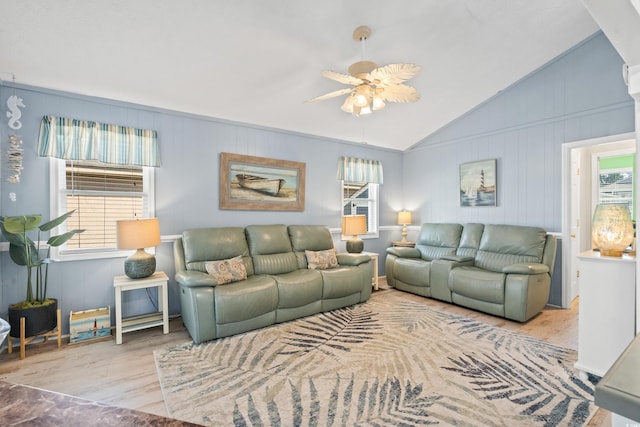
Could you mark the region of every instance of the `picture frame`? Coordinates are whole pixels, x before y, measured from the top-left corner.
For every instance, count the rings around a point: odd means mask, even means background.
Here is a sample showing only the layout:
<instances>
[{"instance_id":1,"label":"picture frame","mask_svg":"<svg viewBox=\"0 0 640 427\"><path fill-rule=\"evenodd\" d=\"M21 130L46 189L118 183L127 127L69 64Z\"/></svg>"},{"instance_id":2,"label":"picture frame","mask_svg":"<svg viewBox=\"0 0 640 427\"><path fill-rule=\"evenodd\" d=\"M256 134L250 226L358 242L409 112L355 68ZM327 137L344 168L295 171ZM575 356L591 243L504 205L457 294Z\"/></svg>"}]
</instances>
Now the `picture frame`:
<instances>
[{"instance_id":1,"label":"picture frame","mask_svg":"<svg viewBox=\"0 0 640 427\"><path fill-rule=\"evenodd\" d=\"M305 202L305 183L306 163L221 152L220 157L220 209L231 210L263 210L286 211L303 211Z\"/></svg>"},{"instance_id":2,"label":"picture frame","mask_svg":"<svg viewBox=\"0 0 640 427\"><path fill-rule=\"evenodd\" d=\"M460 164L459 170L459 194L461 207L497 207L497 180L496 159L490 159Z\"/></svg>"},{"instance_id":3,"label":"picture frame","mask_svg":"<svg viewBox=\"0 0 640 427\"><path fill-rule=\"evenodd\" d=\"M69 318L69 343L73 344L81 342L86 342L104 339L111 339L111 317L110 306L106 307L81 311L71 311Z\"/></svg>"}]
</instances>

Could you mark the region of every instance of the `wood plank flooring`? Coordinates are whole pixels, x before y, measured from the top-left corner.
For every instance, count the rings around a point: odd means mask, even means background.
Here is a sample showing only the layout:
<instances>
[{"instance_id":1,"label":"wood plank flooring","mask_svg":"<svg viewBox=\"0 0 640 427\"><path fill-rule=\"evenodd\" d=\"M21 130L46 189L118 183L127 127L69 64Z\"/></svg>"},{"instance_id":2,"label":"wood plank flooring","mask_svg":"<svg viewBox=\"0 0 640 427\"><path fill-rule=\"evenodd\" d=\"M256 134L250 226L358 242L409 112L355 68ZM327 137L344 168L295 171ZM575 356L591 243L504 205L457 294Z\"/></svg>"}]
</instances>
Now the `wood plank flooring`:
<instances>
[{"instance_id":1,"label":"wood plank flooring","mask_svg":"<svg viewBox=\"0 0 640 427\"><path fill-rule=\"evenodd\" d=\"M57 350L55 340L27 346L27 359L19 360L19 349L8 355L5 348L0 356L0 379L13 383L23 384L97 401L116 406L167 416L157 375L153 353L155 349L187 342L191 340L179 317L170 322L170 334L163 336L161 327L124 334L122 345L116 345L114 340L67 345L65 340L62 348ZM402 292L407 298L438 310L479 320L492 325L537 338L556 345L577 349L578 331L578 307L577 300L573 302L571 309L560 309L548 307L538 316L524 324L484 314L438 301ZM610 426L610 412L600 409L587 425L593 427ZM385 280L380 277L380 292L401 292L388 289Z\"/></svg>"}]
</instances>

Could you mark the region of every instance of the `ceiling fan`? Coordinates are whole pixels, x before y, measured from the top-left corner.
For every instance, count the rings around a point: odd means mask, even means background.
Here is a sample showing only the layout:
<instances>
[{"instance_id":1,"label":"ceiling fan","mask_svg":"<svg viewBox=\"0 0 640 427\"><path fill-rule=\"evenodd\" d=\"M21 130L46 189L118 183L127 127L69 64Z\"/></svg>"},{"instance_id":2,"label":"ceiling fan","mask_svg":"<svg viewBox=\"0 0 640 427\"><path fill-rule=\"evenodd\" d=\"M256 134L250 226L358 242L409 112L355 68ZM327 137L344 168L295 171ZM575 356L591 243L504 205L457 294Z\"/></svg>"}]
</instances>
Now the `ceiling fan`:
<instances>
[{"instance_id":1,"label":"ceiling fan","mask_svg":"<svg viewBox=\"0 0 640 427\"><path fill-rule=\"evenodd\" d=\"M420 99L420 95L416 89L403 83L412 78L421 70L420 66L413 64L391 64L381 67L373 62L364 60L364 42L371 36L371 29L366 26L360 26L354 30L353 39L362 43L362 60L351 65L348 70L349 75L327 70L320 73L325 77L346 84L355 86L339 90L311 99L305 102L320 101L347 94L348 95L341 108L345 112L351 113L356 116L367 114L385 107L385 102L415 102Z\"/></svg>"}]
</instances>

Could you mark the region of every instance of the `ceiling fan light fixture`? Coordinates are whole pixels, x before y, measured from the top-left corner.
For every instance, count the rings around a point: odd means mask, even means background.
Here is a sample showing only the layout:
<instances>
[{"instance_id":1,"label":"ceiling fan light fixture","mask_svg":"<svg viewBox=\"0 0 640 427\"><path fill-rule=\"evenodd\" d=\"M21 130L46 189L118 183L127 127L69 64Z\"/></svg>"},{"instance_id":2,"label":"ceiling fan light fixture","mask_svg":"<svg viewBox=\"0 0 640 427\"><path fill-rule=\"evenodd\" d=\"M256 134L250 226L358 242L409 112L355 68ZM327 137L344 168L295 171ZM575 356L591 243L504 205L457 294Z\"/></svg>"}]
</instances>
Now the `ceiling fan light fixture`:
<instances>
[{"instance_id":1,"label":"ceiling fan light fixture","mask_svg":"<svg viewBox=\"0 0 640 427\"><path fill-rule=\"evenodd\" d=\"M341 105L341 109L345 112L353 114L354 108L354 97L350 95L348 96L347 96L342 106Z\"/></svg>"},{"instance_id":2,"label":"ceiling fan light fixture","mask_svg":"<svg viewBox=\"0 0 640 427\"><path fill-rule=\"evenodd\" d=\"M369 105L372 91L370 86L366 84L362 84L356 88L356 93L355 97L354 104L360 107L364 107Z\"/></svg>"},{"instance_id":3,"label":"ceiling fan light fixture","mask_svg":"<svg viewBox=\"0 0 640 427\"><path fill-rule=\"evenodd\" d=\"M360 95L356 95L355 99L354 104L355 105L362 108L363 107L367 106L369 103L367 96L363 94L358 94Z\"/></svg>"},{"instance_id":4,"label":"ceiling fan light fixture","mask_svg":"<svg viewBox=\"0 0 640 427\"><path fill-rule=\"evenodd\" d=\"M375 111L383 109L385 106L386 105L382 99L379 95L375 95L373 96L372 107L373 111Z\"/></svg>"},{"instance_id":5,"label":"ceiling fan light fixture","mask_svg":"<svg viewBox=\"0 0 640 427\"><path fill-rule=\"evenodd\" d=\"M363 115L371 114L372 112L370 105L367 104L366 106L360 108L360 112L359 112L358 116Z\"/></svg>"}]
</instances>

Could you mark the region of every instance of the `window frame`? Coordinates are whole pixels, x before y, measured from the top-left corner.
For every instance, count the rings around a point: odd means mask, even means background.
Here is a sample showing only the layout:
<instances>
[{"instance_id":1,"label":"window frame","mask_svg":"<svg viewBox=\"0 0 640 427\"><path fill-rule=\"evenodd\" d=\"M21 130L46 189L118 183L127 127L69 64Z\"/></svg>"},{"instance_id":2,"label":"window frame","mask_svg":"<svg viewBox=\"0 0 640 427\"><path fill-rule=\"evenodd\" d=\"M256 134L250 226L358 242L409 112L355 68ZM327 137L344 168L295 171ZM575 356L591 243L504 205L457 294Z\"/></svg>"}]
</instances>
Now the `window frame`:
<instances>
[{"instance_id":1,"label":"window frame","mask_svg":"<svg viewBox=\"0 0 640 427\"><path fill-rule=\"evenodd\" d=\"M369 212L367 227L367 233L359 236L362 239L370 239L379 238L379 231L380 227L379 222L379 188L380 184L374 183L354 182L341 180L341 219L344 214L344 210L345 206L351 198L345 200L345 183L349 184L358 185L367 184L368 187L369 197L365 199L359 199L359 201L364 202L371 203L372 205ZM341 233L341 240L345 241L352 238L352 236L347 236Z\"/></svg>"},{"instance_id":2,"label":"window frame","mask_svg":"<svg viewBox=\"0 0 640 427\"><path fill-rule=\"evenodd\" d=\"M49 162L50 188L50 218L55 218L67 212L66 205L66 164L67 160L50 157ZM61 261L69 261L99 259L126 257L135 251L129 250L119 250L116 248L103 248L67 249L66 244L59 247L51 247L51 257ZM143 203L143 218L155 218L155 167L142 166L143 172L143 186L142 197L146 197L147 201L146 206ZM66 222L52 230L52 234L62 234L66 229ZM155 253L155 248L147 248L146 250L151 253ZM109 164L103 163L108 166Z\"/></svg>"}]
</instances>

